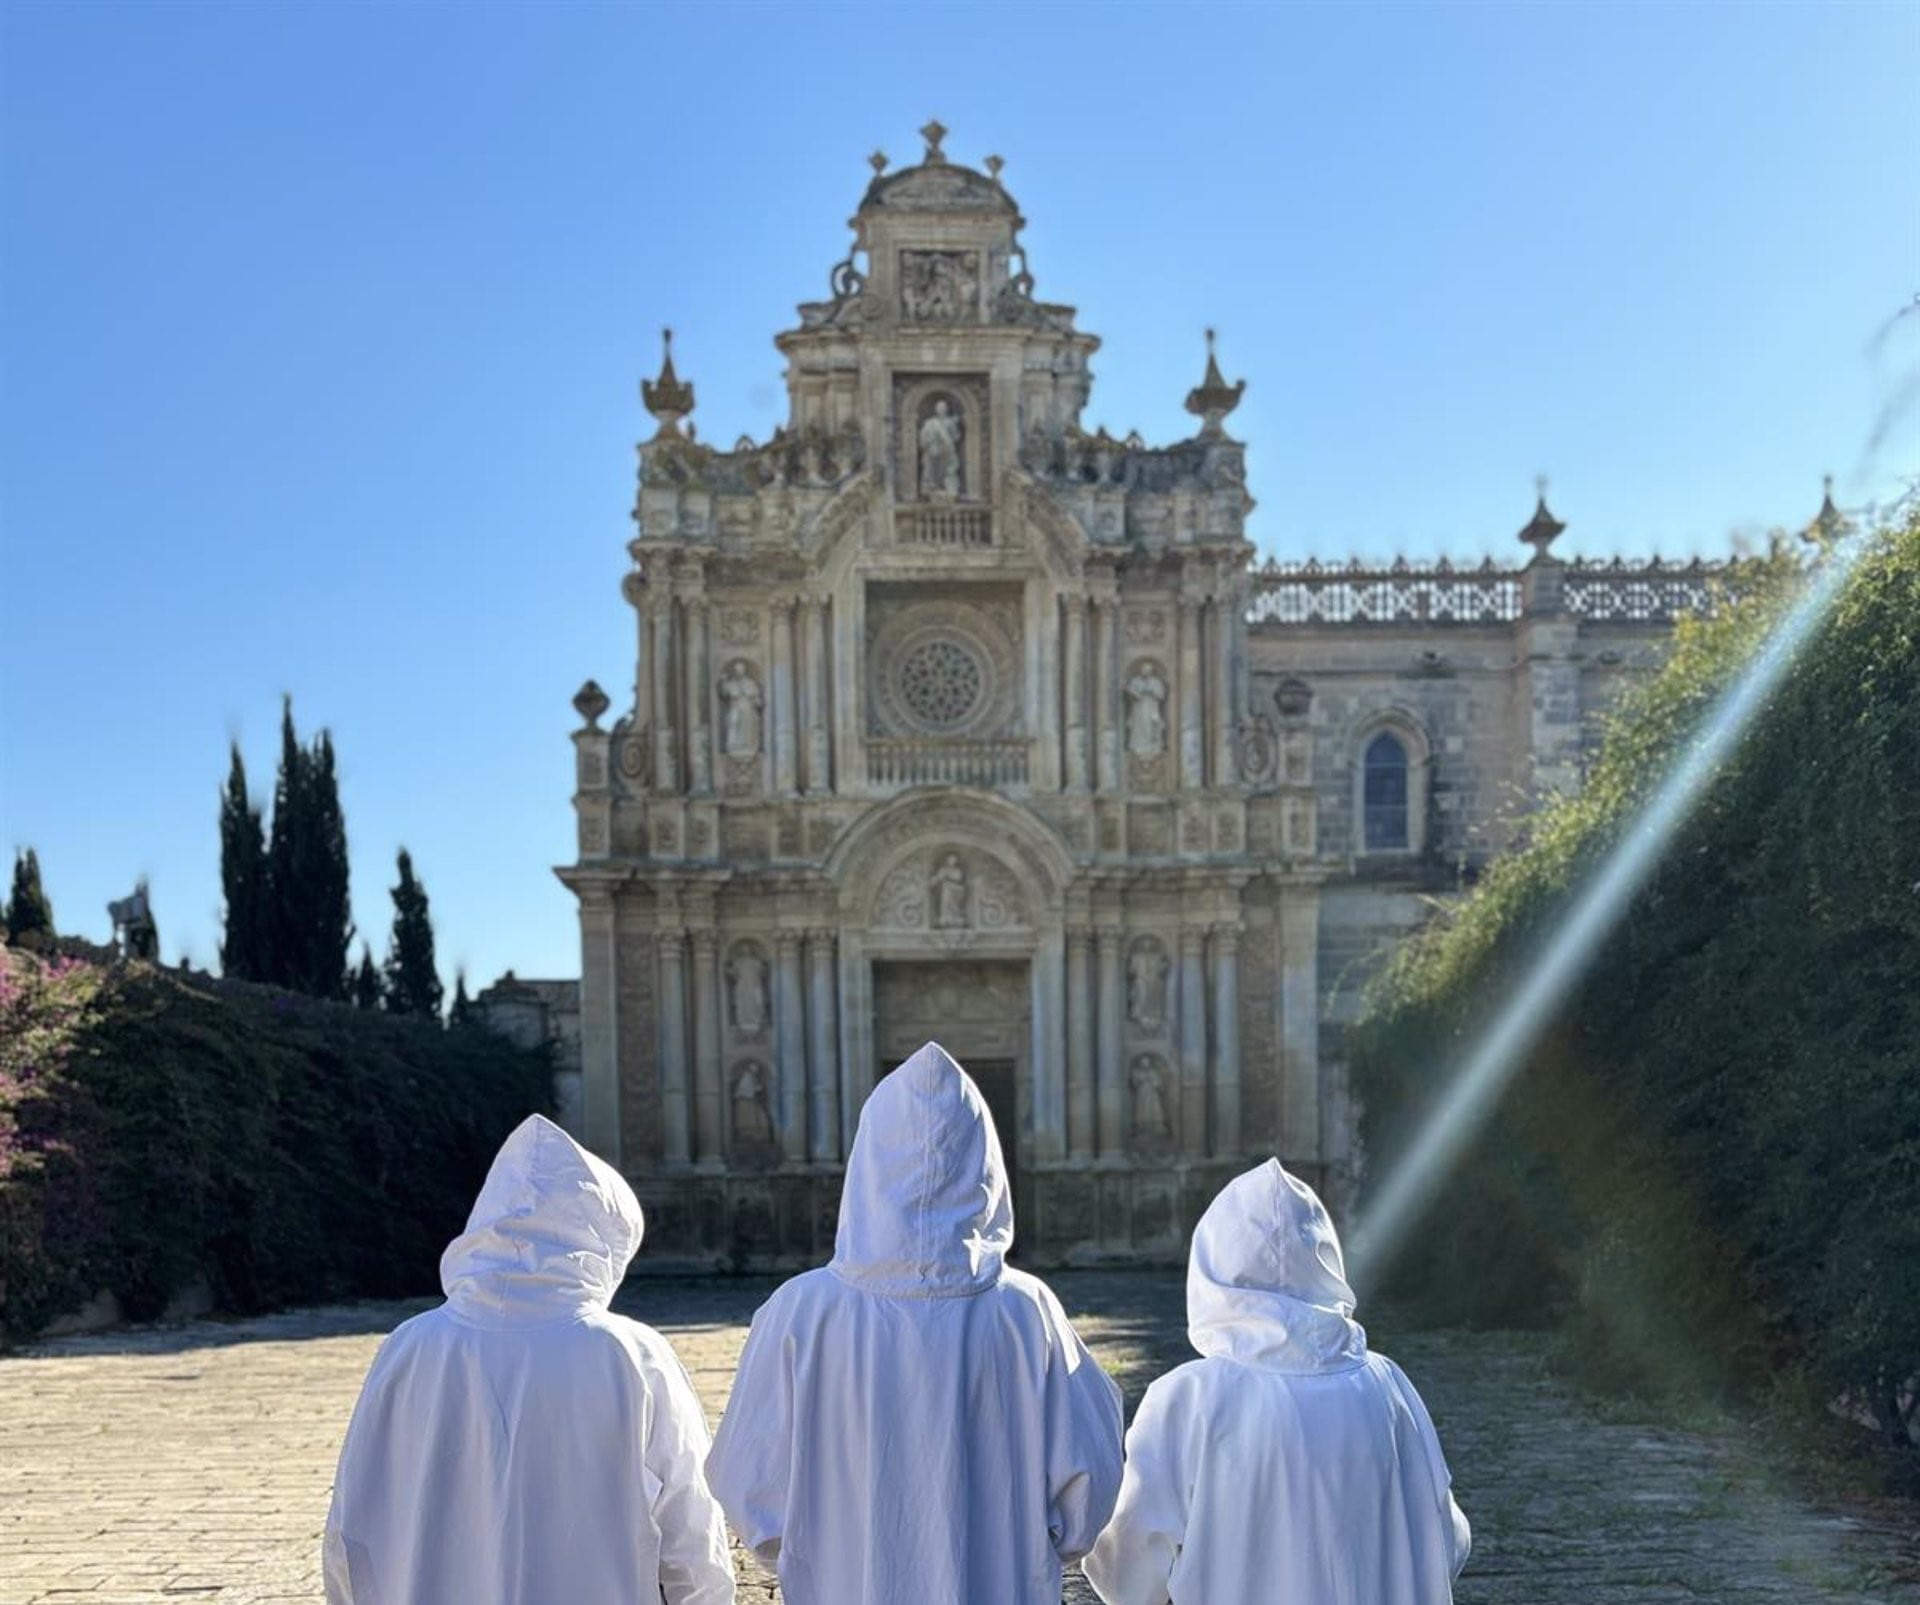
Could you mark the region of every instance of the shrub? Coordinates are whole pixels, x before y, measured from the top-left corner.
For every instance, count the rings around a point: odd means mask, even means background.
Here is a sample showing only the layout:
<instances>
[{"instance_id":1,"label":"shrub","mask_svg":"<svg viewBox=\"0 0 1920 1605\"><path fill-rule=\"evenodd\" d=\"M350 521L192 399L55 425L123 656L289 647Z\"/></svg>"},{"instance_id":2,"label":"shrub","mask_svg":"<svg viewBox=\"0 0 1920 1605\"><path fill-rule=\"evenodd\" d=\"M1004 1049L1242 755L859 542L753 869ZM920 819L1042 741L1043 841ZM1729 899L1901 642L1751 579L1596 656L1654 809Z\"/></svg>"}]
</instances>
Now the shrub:
<instances>
[{"instance_id":1,"label":"shrub","mask_svg":"<svg viewBox=\"0 0 1920 1605\"><path fill-rule=\"evenodd\" d=\"M484 1032L453 1032L276 990L133 965L108 968L2 953L0 967L0 1327L18 1340L105 1288L136 1318L155 1316L182 1287L204 1274L220 1306L241 1313L293 1302L425 1292L434 1286L439 1251L460 1226L498 1142L528 1112L548 1108L551 1071L547 1058Z\"/></svg>"},{"instance_id":2,"label":"shrub","mask_svg":"<svg viewBox=\"0 0 1920 1605\"><path fill-rule=\"evenodd\" d=\"M1838 601L1578 984L1431 1213L1418 1249L1395 1268L1395 1288L1446 1319L1564 1321L1571 1351L1607 1381L1658 1392L1756 1388L1792 1371L1820 1398L1850 1397L1904 1442L1900 1389L1920 1366L1920 919L1920 518L1876 534ZM1583 875L1612 843L1799 586L1797 567L1779 556L1744 575L1742 601L1680 632L1672 658L1617 717L1584 794L1543 811L1525 849L1498 865L1453 915L1407 946L1383 972L1353 1043L1372 1173L1384 1172L1441 1091L1434 1077L1513 981Z\"/></svg>"}]
</instances>

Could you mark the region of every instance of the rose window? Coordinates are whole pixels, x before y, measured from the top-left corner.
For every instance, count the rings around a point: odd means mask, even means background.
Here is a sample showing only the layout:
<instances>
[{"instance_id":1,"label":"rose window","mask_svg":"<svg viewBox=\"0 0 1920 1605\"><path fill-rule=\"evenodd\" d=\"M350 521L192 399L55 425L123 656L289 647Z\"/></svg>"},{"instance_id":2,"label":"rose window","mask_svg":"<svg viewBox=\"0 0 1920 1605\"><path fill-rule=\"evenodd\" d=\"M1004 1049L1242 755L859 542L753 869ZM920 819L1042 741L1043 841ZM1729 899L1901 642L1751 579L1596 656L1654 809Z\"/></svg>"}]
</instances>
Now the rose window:
<instances>
[{"instance_id":1,"label":"rose window","mask_svg":"<svg viewBox=\"0 0 1920 1605\"><path fill-rule=\"evenodd\" d=\"M936 638L913 647L898 661L897 680L900 698L915 719L934 729L950 730L964 725L977 712L986 688L987 675L979 658L964 645L949 638Z\"/></svg>"}]
</instances>

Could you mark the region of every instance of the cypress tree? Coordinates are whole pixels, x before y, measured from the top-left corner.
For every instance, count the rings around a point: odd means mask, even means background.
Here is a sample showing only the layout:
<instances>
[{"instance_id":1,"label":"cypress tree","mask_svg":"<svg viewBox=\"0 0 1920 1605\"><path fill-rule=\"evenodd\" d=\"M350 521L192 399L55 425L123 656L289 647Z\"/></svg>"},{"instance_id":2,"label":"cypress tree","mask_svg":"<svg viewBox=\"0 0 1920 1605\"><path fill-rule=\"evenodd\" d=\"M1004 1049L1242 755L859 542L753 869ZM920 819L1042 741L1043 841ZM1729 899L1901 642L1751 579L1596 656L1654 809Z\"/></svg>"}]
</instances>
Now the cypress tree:
<instances>
[{"instance_id":1,"label":"cypress tree","mask_svg":"<svg viewBox=\"0 0 1920 1605\"><path fill-rule=\"evenodd\" d=\"M11 891L5 913L6 935L9 945L43 951L50 947L56 935L50 902L43 888L37 852L29 846L16 854Z\"/></svg>"},{"instance_id":2,"label":"cypress tree","mask_svg":"<svg viewBox=\"0 0 1920 1605\"><path fill-rule=\"evenodd\" d=\"M280 758L271 826L266 853L266 907L261 923L266 958L256 978L322 998L339 999L348 996L350 976L348 954L354 930L351 919L346 833L338 793L335 757L330 734L324 731L306 748L299 742L288 697L283 704Z\"/></svg>"},{"instance_id":3,"label":"cypress tree","mask_svg":"<svg viewBox=\"0 0 1920 1605\"><path fill-rule=\"evenodd\" d=\"M220 958L224 975L245 980L266 980L268 959L264 923L267 916L266 849L261 813L250 800L242 755L237 744L232 747L230 773L221 801L220 819L222 884L226 907Z\"/></svg>"},{"instance_id":4,"label":"cypress tree","mask_svg":"<svg viewBox=\"0 0 1920 1605\"><path fill-rule=\"evenodd\" d=\"M352 1000L356 1007L364 1009L378 1009L382 1000L382 982L371 956L370 948L363 942L362 958L354 976L352 987Z\"/></svg>"},{"instance_id":5,"label":"cypress tree","mask_svg":"<svg viewBox=\"0 0 1920 1605\"><path fill-rule=\"evenodd\" d=\"M306 837L307 755L299 745L291 712L291 697L283 699L281 744L267 854L267 896L264 929L264 962L257 980L298 990L308 969L309 896L303 878L300 847Z\"/></svg>"},{"instance_id":6,"label":"cypress tree","mask_svg":"<svg viewBox=\"0 0 1920 1605\"><path fill-rule=\"evenodd\" d=\"M337 999L346 997L349 979L349 950L354 930L351 917L346 835L338 793L335 755L329 732L321 731L306 755L305 835L298 852L308 919L305 971L301 988L315 996Z\"/></svg>"},{"instance_id":7,"label":"cypress tree","mask_svg":"<svg viewBox=\"0 0 1920 1605\"><path fill-rule=\"evenodd\" d=\"M386 999L389 1012L439 1019L442 990L435 963L434 942L427 895L415 876L409 852L402 848L397 855L398 884L391 889L395 912L386 971Z\"/></svg>"}]
</instances>

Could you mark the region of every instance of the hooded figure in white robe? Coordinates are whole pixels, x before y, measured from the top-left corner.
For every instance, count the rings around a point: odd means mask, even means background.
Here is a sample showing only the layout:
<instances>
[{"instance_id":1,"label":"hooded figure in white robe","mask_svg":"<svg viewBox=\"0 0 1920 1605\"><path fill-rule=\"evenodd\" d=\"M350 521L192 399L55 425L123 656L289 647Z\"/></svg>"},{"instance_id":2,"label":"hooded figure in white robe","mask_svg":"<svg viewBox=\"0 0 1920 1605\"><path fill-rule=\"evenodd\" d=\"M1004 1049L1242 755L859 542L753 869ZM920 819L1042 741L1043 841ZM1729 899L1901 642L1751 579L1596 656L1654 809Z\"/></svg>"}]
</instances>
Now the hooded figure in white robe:
<instances>
[{"instance_id":1,"label":"hooded figure in white robe","mask_svg":"<svg viewBox=\"0 0 1920 1605\"><path fill-rule=\"evenodd\" d=\"M445 1250L440 1269L447 1302L397 1327L374 1360L345 1438L324 1537L323 1565L328 1605L519 1605L566 1601L728 1605L736 1595L723 1518L703 1479L708 1430L692 1386L668 1342L651 1329L607 1309L642 1238L642 1212L626 1180L548 1120L534 1115L509 1135L491 1168L463 1233Z\"/></svg>"},{"instance_id":2,"label":"hooded figure in white robe","mask_svg":"<svg viewBox=\"0 0 1920 1605\"><path fill-rule=\"evenodd\" d=\"M1311 1189L1273 1160L1231 1181L1208 1208L1193 1234L1187 1288L1190 1342L1200 1355L1151 1384L1128 1431L1126 1476L1114 1517L1083 1564L1086 1575L1107 1605L1445 1605L1470 1546L1469 1525L1450 1495L1450 1478L1431 1419L1414 1387L1392 1361L1366 1348L1332 1220Z\"/></svg>"},{"instance_id":3,"label":"hooded figure in white robe","mask_svg":"<svg viewBox=\"0 0 1920 1605\"><path fill-rule=\"evenodd\" d=\"M1121 1475L1122 1421L1120 1394L1080 1341L1049 1287L1003 1262L1013 1242L1012 1208L999 1139L980 1091L941 1047L929 1043L879 1083L865 1104L847 1167L832 1263L786 1282L757 1313L707 1468L714 1489L743 1543L778 1573L785 1605L1059 1605L1063 1564L1085 1553L1110 1514Z\"/></svg>"}]
</instances>

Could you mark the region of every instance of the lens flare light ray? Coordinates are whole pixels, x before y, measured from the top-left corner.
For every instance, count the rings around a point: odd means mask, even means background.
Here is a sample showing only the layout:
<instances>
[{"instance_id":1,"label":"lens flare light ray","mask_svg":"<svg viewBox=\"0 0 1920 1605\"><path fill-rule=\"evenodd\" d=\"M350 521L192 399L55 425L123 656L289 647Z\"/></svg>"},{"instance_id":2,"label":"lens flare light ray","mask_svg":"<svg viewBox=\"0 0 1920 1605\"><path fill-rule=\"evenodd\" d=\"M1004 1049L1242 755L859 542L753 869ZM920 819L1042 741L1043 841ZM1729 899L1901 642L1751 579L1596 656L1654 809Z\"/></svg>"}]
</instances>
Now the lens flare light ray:
<instances>
[{"instance_id":1,"label":"lens flare light ray","mask_svg":"<svg viewBox=\"0 0 1920 1605\"><path fill-rule=\"evenodd\" d=\"M1349 1256L1358 1280L1369 1280L1386 1264L1490 1114L1565 999L1657 866L1664 847L1690 815L1796 657L1830 611L1871 541L1859 538L1840 541L1827 555L1736 682L1724 693L1680 758L1574 898L1513 994L1501 1005L1459 1062L1438 1108L1358 1219Z\"/></svg>"}]
</instances>

